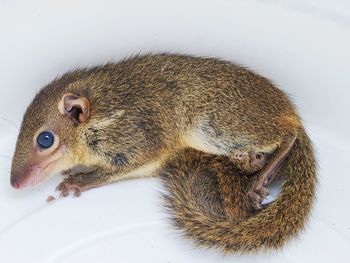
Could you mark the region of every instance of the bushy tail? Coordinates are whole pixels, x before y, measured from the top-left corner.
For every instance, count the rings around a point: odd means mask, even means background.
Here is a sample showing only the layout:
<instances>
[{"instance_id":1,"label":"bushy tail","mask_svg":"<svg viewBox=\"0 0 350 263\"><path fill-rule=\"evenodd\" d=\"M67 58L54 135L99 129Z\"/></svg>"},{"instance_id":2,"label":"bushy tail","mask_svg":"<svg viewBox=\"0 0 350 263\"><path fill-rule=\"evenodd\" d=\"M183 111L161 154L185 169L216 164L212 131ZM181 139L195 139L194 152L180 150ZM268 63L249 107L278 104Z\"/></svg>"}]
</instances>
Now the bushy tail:
<instances>
[{"instance_id":1,"label":"bushy tail","mask_svg":"<svg viewBox=\"0 0 350 263\"><path fill-rule=\"evenodd\" d=\"M225 213L215 177L214 170L209 168L218 165L218 161L200 155L200 153L184 153L171 161L161 173L161 178L167 192L165 196L166 205L177 227L181 229L186 237L193 239L201 247L215 247L226 253L240 253L253 252L261 248L274 249L282 246L292 237L296 236L303 228L308 218L315 195L316 179L316 166L311 143L304 130L301 130L291 151L280 173L283 179L282 190L276 200L262 210L255 214L237 222L230 221Z\"/></svg>"}]
</instances>

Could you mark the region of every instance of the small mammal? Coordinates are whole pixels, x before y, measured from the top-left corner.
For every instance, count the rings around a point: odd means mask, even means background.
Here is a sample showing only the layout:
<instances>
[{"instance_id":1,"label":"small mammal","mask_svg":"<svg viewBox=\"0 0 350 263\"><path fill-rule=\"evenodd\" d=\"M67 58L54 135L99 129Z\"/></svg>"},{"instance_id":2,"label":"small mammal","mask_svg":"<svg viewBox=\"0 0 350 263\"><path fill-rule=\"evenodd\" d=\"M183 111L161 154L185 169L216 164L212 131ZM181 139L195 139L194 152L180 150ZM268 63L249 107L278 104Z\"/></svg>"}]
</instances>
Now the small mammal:
<instances>
[{"instance_id":1,"label":"small mammal","mask_svg":"<svg viewBox=\"0 0 350 263\"><path fill-rule=\"evenodd\" d=\"M316 178L315 161L310 141L304 130L298 114L286 95L265 78L232 63L212 58L204 58L173 54L156 54L131 57L117 63L69 72L51 82L38 93L25 113L17 143L11 170L11 185L17 189L40 182L52 173L61 172L69 176L57 187L64 197L73 191L78 197L82 191L124 179L164 174L163 169L172 159L174 164L173 176L162 176L166 186L173 191L167 199L174 212L174 217L182 228L202 245L219 247L226 252L255 250L261 247L279 247L288 238L303 228L314 197ZM179 175L193 174L193 167L186 172L174 156L184 151L184 157L202 159L186 149L193 149L216 158L228 159L237 170L232 178L239 174L243 177L250 175L250 184L245 194L243 207L232 202L234 196L242 196L240 187L232 187L231 178L219 172L219 191L228 218L220 219L210 215L207 210L195 209L191 212L191 205L200 200L187 199L186 194L180 197L175 194L190 191L179 181L188 177ZM283 191L273 204L263 208L262 202L268 193L267 186L277 175L284 179ZM243 223L237 229L237 218ZM222 166L218 171L227 171ZM197 220L189 220L192 215ZM248 217L248 206L251 212Z\"/></svg>"}]
</instances>

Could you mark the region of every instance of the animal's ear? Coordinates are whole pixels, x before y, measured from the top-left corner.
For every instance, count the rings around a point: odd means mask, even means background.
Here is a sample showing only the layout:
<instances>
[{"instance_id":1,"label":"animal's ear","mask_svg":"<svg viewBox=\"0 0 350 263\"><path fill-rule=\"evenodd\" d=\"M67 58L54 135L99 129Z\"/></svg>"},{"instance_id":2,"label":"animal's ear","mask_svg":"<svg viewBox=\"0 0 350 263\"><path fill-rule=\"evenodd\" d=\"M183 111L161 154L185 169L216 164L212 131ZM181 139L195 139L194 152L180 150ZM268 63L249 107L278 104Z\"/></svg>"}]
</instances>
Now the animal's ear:
<instances>
[{"instance_id":1,"label":"animal's ear","mask_svg":"<svg viewBox=\"0 0 350 263\"><path fill-rule=\"evenodd\" d=\"M71 93L66 93L68 94L64 94L60 102L58 107L61 114L69 116L73 121L75 124L79 124L87 121L90 115L90 104L89 100L85 97L76 95Z\"/></svg>"}]
</instances>

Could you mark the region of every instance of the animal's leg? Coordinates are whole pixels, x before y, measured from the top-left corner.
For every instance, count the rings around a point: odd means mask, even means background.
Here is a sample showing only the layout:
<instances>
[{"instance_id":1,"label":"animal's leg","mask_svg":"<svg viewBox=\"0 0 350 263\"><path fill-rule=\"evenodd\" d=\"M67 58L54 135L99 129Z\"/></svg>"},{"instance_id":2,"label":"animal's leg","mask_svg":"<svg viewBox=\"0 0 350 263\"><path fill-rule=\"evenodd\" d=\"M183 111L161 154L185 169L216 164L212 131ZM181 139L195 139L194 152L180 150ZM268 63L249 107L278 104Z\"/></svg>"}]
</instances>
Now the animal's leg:
<instances>
[{"instance_id":1,"label":"animal's leg","mask_svg":"<svg viewBox=\"0 0 350 263\"><path fill-rule=\"evenodd\" d=\"M224 136L226 139L220 137L214 136L215 134L202 128L198 128L193 130L187 134L183 138L184 145L195 149L201 151L212 154L228 156L238 169L240 170L245 174L252 174L262 169L265 165L271 153L276 149L276 144L269 147L258 147L255 145L261 145L261 142L250 142L248 139L243 142L231 140L229 136Z\"/></svg>"},{"instance_id":2,"label":"animal's leg","mask_svg":"<svg viewBox=\"0 0 350 263\"><path fill-rule=\"evenodd\" d=\"M266 188L272 181L276 176L279 170L280 170L284 163L295 142L296 137L292 137L294 138L285 141L281 145L274 153L270 161L265 165L263 169L256 173L256 177L252 185L249 195L252 201L252 204L255 209L261 209L261 204L263 200L268 194L268 189Z\"/></svg>"},{"instance_id":3,"label":"animal's leg","mask_svg":"<svg viewBox=\"0 0 350 263\"><path fill-rule=\"evenodd\" d=\"M113 179L114 177L112 173L101 170L97 170L88 173L84 173L70 174L57 186L56 190L60 192L62 197L68 196L70 192L74 192L74 196L79 197L83 191L87 191L87 190L105 185L114 181Z\"/></svg>"}]
</instances>

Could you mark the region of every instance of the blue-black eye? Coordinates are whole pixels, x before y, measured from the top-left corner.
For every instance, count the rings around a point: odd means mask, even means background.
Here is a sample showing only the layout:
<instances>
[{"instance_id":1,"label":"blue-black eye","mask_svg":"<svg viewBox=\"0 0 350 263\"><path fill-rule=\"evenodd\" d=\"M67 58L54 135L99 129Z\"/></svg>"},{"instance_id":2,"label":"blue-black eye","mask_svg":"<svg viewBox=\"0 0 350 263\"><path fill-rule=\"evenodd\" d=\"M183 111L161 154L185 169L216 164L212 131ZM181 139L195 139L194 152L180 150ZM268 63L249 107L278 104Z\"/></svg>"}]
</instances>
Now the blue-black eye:
<instances>
[{"instance_id":1,"label":"blue-black eye","mask_svg":"<svg viewBox=\"0 0 350 263\"><path fill-rule=\"evenodd\" d=\"M51 147L54 143L54 136L51 132L47 131L43 131L45 132L40 133L37 138L37 143L41 149L47 149Z\"/></svg>"}]
</instances>

